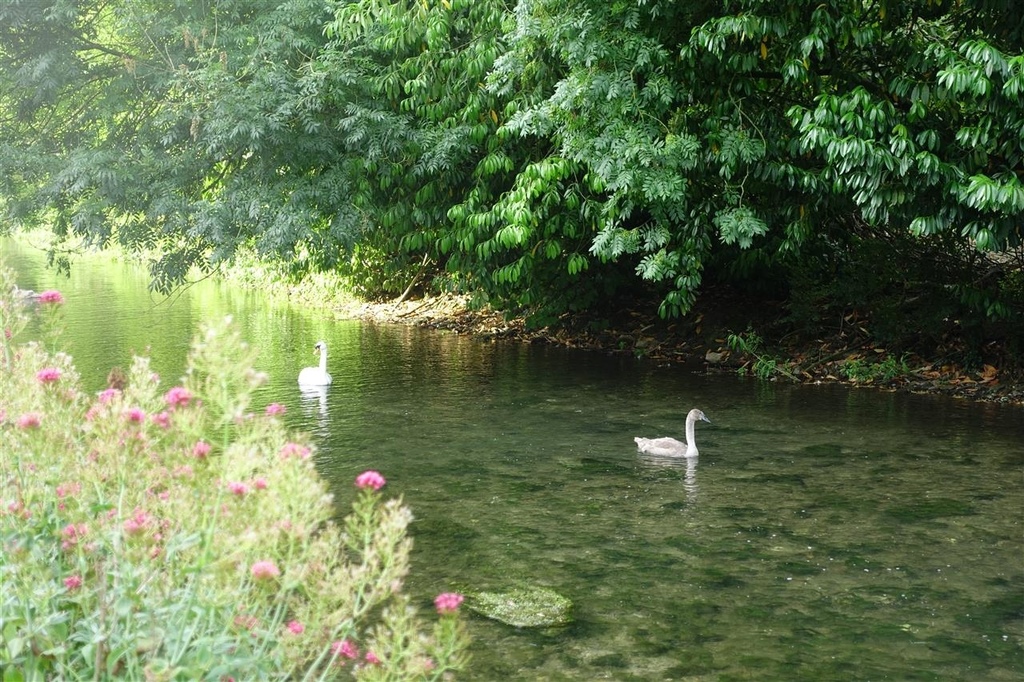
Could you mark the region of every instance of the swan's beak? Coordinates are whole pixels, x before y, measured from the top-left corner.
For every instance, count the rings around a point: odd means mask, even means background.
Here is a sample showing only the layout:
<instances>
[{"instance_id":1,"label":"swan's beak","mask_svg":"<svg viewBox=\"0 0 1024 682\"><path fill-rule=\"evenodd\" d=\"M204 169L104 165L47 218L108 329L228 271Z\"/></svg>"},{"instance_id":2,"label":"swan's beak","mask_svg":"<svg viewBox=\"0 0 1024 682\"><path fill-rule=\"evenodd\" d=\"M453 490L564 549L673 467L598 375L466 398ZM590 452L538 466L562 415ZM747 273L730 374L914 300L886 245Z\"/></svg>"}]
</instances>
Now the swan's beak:
<instances>
[{"instance_id":1,"label":"swan's beak","mask_svg":"<svg viewBox=\"0 0 1024 682\"><path fill-rule=\"evenodd\" d=\"M702 415L701 418L704 421L710 424L711 423L712 423L706 416Z\"/></svg>"}]
</instances>

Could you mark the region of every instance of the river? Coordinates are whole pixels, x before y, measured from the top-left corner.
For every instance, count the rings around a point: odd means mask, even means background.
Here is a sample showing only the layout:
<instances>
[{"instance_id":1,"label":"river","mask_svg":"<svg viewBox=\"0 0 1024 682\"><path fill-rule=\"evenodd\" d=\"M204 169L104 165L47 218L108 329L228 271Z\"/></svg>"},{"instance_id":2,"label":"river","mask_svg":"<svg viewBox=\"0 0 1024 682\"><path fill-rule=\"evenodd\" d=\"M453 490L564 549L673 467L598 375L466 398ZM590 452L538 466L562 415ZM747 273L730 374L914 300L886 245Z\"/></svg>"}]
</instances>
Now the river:
<instances>
[{"instance_id":1,"label":"river","mask_svg":"<svg viewBox=\"0 0 1024 682\"><path fill-rule=\"evenodd\" d=\"M431 595L451 589L502 591L520 585L546 586L573 600L574 623L549 630L518 629L470 615L473 661L465 680L1019 680L1024 673L1024 412L1018 407L836 386L792 386L659 365L650 361L511 342L486 342L449 332L336 320L328 313L272 303L258 294L208 279L165 299L148 294L145 271L130 265L85 257L66 278L44 268L44 256L30 245L0 239L0 256L25 289L57 288L65 295L65 341L88 390L100 390L110 367L127 367L133 352L148 354L169 388L182 374L189 343L202 321L232 315L246 340L262 351L258 367L271 376L261 400L285 404L289 426L312 433L320 449L319 471L330 481L342 509L351 501L353 476L368 468L380 470L413 511L414 565L408 586L427 609ZM682 434L685 411L702 408L713 424L698 424L699 459L687 461L639 456L632 437ZM301 367L315 363L312 345L326 339L334 384L322 394L303 395L295 383Z\"/></svg>"}]
</instances>

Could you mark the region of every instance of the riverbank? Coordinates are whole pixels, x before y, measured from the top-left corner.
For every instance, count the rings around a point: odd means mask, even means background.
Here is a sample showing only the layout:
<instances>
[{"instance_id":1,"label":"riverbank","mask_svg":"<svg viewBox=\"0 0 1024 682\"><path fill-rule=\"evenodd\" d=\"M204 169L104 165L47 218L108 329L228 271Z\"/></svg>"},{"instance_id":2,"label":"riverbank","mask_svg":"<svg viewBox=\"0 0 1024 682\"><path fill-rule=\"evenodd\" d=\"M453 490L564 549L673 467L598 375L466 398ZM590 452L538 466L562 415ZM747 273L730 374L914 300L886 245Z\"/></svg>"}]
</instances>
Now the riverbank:
<instances>
[{"instance_id":1,"label":"riverbank","mask_svg":"<svg viewBox=\"0 0 1024 682\"><path fill-rule=\"evenodd\" d=\"M471 335L483 339L511 339L526 343L541 343L610 354L627 354L656 363L686 364L710 372L733 372L753 375L768 381L792 381L802 383L839 383L877 390L940 394L966 399L1024 406L1024 383L1007 376L994 364L984 364L975 371L953 363L930 360L911 353L895 354L873 344L867 332L850 319L832 335L801 344L759 336L757 329L736 328L736 319L716 311L731 308L711 295L683 320L665 321L627 310L596 326L593 319L562 318L558 327L529 328L521 318L506 319L499 311L470 309L466 297L443 295L395 302L335 301L331 307L336 317L382 323L408 324Z\"/></svg>"},{"instance_id":2,"label":"riverbank","mask_svg":"<svg viewBox=\"0 0 1024 682\"><path fill-rule=\"evenodd\" d=\"M619 303L597 316L563 317L555 327L529 328L522 318L506 318L500 311L471 309L468 296L428 295L396 302L366 302L353 297L336 273L315 273L295 282L282 264L241 257L232 265L223 265L215 275L242 288L256 290L271 298L329 311L337 318L420 326L488 339L507 339L527 343L542 343L609 354L626 354L656 363L684 364L702 371L744 373L769 381L791 381L803 383L840 383L879 390L939 394L972 400L1024 406L1024 372L1010 368L1000 347L990 347L976 367L886 349L873 341L865 323L851 316L838 321L833 332L807 340L779 331L784 308L717 291L703 292L691 314L680 320L661 320L650 312L656 303ZM39 249L52 237L37 234L30 241ZM104 257L138 260L115 251L103 251Z\"/></svg>"}]
</instances>

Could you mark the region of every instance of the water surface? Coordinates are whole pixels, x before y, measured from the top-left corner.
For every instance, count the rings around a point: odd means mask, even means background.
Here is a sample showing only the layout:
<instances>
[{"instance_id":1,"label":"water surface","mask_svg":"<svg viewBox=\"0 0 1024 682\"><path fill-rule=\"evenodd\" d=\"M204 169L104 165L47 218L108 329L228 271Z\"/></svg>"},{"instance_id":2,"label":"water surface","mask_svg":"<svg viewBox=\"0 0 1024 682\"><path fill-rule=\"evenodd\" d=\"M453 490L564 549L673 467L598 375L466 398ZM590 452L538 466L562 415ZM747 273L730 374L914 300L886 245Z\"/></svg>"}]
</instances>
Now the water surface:
<instances>
[{"instance_id":1,"label":"water surface","mask_svg":"<svg viewBox=\"0 0 1024 682\"><path fill-rule=\"evenodd\" d=\"M547 631L519 630L474 616L469 622L474 641L470 680L1018 680L1024 672L1024 413L1020 408L831 386L797 387L702 374L691 369L533 345L479 341L450 333L332 320L323 314L269 304L259 296L207 281L167 301L147 294L145 273L125 265L79 264L69 281L44 269L40 252L4 240L0 248L23 288L59 288L66 297L66 343L89 389L102 389L108 369L147 349L169 387L182 373L188 345L200 322L230 314L261 353L260 367L272 376L261 400L285 403L290 426L313 433L320 449L320 467L345 508L355 474L372 467L386 474L390 494L403 496L414 512L414 565L409 587L428 609L430 596L444 590L501 590L521 585L546 586L574 600L575 622ZM632 436L682 435L682 415L700 406L714 423L698 425L699 461L647 458L636 454ZM326 338L334 385L321 394L302 395L294 381L301 367L315 363L312 344Z\"/></svg>"}]
</instances>

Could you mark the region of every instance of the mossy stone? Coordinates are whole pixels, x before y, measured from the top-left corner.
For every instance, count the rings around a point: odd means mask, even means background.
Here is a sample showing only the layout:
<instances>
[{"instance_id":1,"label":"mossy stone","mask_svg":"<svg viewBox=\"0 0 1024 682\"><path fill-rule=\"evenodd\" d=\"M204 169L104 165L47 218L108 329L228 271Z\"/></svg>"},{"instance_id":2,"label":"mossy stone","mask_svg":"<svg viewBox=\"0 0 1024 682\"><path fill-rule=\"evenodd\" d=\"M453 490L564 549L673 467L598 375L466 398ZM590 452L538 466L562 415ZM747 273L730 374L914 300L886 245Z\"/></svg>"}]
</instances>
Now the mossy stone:
<instances>
[{"instance_id":1,"label":"mossy stone","mask_svg":"<svg viewBox=\"0 0 1024 682\"><path fill-rule=\"evenodd\" d=\"M527 586L504 592L485 592L469 593L466 605L471 610L488 618L517 627L548 627L569 624L572 620L572 601L548 588Z\"/></svg>"}]
</instances>

